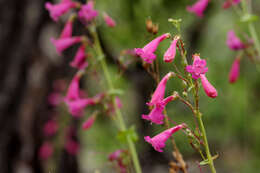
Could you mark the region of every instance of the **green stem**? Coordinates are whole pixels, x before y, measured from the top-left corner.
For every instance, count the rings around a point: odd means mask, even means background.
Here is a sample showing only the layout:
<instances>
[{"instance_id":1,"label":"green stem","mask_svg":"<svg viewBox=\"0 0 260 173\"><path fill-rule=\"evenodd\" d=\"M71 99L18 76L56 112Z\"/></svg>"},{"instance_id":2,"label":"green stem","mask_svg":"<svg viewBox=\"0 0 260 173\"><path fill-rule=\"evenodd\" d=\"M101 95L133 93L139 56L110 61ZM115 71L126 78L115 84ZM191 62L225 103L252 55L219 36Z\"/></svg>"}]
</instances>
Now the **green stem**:
<instances>
[{"instance_id":1,"label":"green stem","mask_svg":"<svg viewBox=\"0 0 260 173\"><path fill-rule=\"evenodd\" d=\"M90 31L93 37L94 41L94 47L98 56L98 60L100 61L105 77L109 87L109 90L114 90L113 82L112 81L107 66L104 53L103 52L95 26L91 26L93 27L90 27ZM130 136L128 135L127 134L127 139L128 147L129 147L132 158L136 173L142 173L142 172L138 157L134 142ZM112 99L113 105L115 109L115 113L118 120L120 130L122 131L126 131L126 126L124 122L122 114L116 103L116 99L114 95L112 95Z\"/></svg>"}]
</instances>

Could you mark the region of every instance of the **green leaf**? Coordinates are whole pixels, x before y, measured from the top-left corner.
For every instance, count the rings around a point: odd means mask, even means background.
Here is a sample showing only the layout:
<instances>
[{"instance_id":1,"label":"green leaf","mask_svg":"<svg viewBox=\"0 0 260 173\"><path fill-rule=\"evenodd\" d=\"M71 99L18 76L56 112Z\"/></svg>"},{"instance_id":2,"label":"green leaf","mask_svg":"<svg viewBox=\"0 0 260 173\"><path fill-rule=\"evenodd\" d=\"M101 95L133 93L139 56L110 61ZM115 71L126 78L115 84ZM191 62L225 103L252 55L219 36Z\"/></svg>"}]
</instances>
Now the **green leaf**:
<instances>
[{"instance_id":1,"label":"green leaf","mask_svg":"<svg viewBox=\"0 0 260 173\"><path fill-rule=\"evenodd\" d=\"M259 17L255 15L250 14L246 14L242 16L240 20L242 22L249 23L257 21Z\"/></svg>"},{"instance_id":2,"label":"green leaf","mask_svg":"<svg viewBox=\"0 0 260 173\"><path fill-rule=\"evenodd\" d=\"M124 131L119 131L118 135L117 136L118 140L123 143L126 143L127 142L127 138L129 137L133 140L132 141L136 142L138 140L138 136L136 132L135 133L135 128L136 127L132 126L130 128Z\"/></svg>"}]
</instances>

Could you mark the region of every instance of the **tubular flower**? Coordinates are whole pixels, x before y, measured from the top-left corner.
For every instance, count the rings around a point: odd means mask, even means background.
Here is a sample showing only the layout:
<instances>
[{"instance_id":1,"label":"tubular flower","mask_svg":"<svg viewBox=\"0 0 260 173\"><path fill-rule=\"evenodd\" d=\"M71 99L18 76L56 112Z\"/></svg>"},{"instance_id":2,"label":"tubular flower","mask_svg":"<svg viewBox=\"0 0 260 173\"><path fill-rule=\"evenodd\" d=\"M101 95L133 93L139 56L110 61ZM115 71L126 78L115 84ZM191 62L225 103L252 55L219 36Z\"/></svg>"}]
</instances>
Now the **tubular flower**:
<instances>
[{"instance_id":1,"label":"tubular flower","mask_svg":"<svg viewBox=\"0 0 260 173\"><path fill-rule=\"evenodd\" d=\"M166 98L160 103L157 103L150 113L149 115L142 115L142 118L147 120L151 121L151 123L159 124L163 124L163 120L165 116L164 117L163 111L165 107L170 101L174 100L174 96L170 96Z\"/></svg>"},{"instance_id":2,"label":"tubular flower","mask_svg":"<svg viewBox=\"0 0 260 173\"><path fill-rule=\"evenodd\" d=\"M235 5L241 2L240 1L240 0L227 0L223 3L222 8L226 9L232 7L230 6Z\"/></svg>"},{"instance_id":3,"label":"tubular flower","mask_svg":"<svg viewBox=\"0 0 260 173\"><path fill-rule=\"evenodd\" d=\"M227 35L227 39L226 43L231 50L236 50L234 51L244 49L246 47L242 41L236 36L234 31L232 30L230 30Z\"/></svg>"},{"instance_id":4,"label":"tubular flower","mask_svg":"<svg viewBox=\"0 0 260 173\"><path fill-rule=\"evenodd\" d=\"M106 13L104 11L103 16L103 17L106 23L109 27L115 27L116 26L116 22Z\"/></svg>"},{"instance_id":5,"label":"tubular flower","mask_svg":"<svg viewBox=\"0 0 260 173\"><path fill-rule=\"evenodd\" d=\"M146 45L145 47L141 48L137 48L135 49L135 53L142 58L142 59L148 63L152 63L155 58L156 60L156 55L154 53L156 50L160 42L161 42L165 39L170 37L170 35L171 34L168 33L164 34L156 38Z\"/></svg>"},{"instance_id":6,"label":"tubular flower","mask_svg":"<svg viewBox=\"0 0 260 173\"><path fill-rule=\"evenodd\" d=\"M81 37L77 36L74 37L62 38L56 40L53 38L51 38L51 42L53 43L56 48L57 53L58 53L60 56L62 52L66 49L77 43L81 42Z\"/></svg>"},{"instance_id":7,"label":"tubular flower","mask_svg":"<svg viewBox=\"0 0 260 173\"><path fill-rule=\"evenodd\" d=\"M146 136L144 137L145 141L151 144L155 150L159 152L163 152L162 148L166 147L165 146L166 141L172 136L172 134L183 128L187 127L186 126L185 124L181 124L179 125L178 125L172 128L166 130L157 135L152 138L151 138L148 136Z\"/></svg>"},{"instance_id":8,"label":"tubular flower","mask_svg":"<svg viewBox=\"0 0 260 173\"><path fill-rule=\"evenodd\" d=\"M213 87L207 79L205 75L203 73L200 77L202 85L202 86L204 90L207 95L208 96L212 98L218 97L217 96L218 94L216 89Z\"/></svg>"},{"instance_id":9,"label":"tubular flower","mask_svg":"<svg viewBox=\"0 0 260 173\"><path fill-rule=\"evenodd\" d=\"M73 68L83 69L87 67L88 65L87 61L86 60L87 56L85 52L85 46L83 45L81 45L78 50L74 58L74 59L70 64L70 66L75 67Z\"/></svg>"},{"instance_id":10,"label":"tubular flower","mask_svg":"<svg viewBox=\"0 0 260 173\"><path fill-rule=\"evenodd\" d=\"M237 80L239 76L240 68L240 58L236 58L233 63L229 74L229 82L231 83L235 83Z\"/></svg>"},{"instance_id":11,"label":"tubular flower","mask_svg":"<svg viewBox=\"0 0 260 173\"><path fill-rule=\"evenodd\" d=\"M69 109L69 112L75 117L79 117L83 116L84 108L89 105L94 105L95 103L93 99L91 98L86 98L80 99L81 98L74 100L65 100L65 102L67 105Z\"/></svg>"},{"instance_id":12,"label":"tubular flower","mask_svg":"<svg viewBox=\"0 0 260 173\"><path fill-rule=\"evenodd\" d=\"M172 62L174 60L176 53L176 45L179 39L179 37L175 37L170 46L167 50L164 55L164 61L167 62Z\"/></svg>"},{"instance_id":13,"label":"tubular flower","mask_svg":"<svg viewBox=\"0 0 260 173\"><path fill-rule=\"evenodd\" d=\"M58 129L58 125L56 121L54 120L50 120L46 123L45 124L43 128L43 131L45 136L52 136L56 133Z\"/></svg>"},{"instance_id":14,"label":"tubular flower","mask_svg":"<svg viewBox=\"0 0 260 173\"><path fill-rule=\"evenodd\" d=\"M48 142L44 142L46 143L43 143L39 150L39 153L38 154L40 159L47 160L53 153L53 149L52 145Z\"/></svg>"},{"instance_id":15,"label":"tubular flower","mask_svg":"<svg viewBox=\"0 0 260 173\"><path fill-rule=\"evenodd\" d=\"M174 73L173 72L169 72L169 73L165 75L158 85L155 91L152 96L151 100L148 104L147 102L147 105L152 106L158 104L156 103L161 103L161 102L164 98L166 85L168 80L170 79L170 77L174 76Z\"/></svg>"},{"instance_id":16,"label":"tubular flower","mask_svg":"<svg viewBox=\"0 0 260 173\"><path fill-rule=\"evenodd\" d=\"M94 123L96 119L97 114L95 114L91 116L83 123L82 128L85 130L87 130L91 128Z\"/></svg>"},{"instance_id":17,"label":"tubular flower","mask_svg":"<svg viewBox=\"0 0 260 173\"><path fill-rule=\"evenodd\" d=\"M76 7L76 3L71 1L72 0L63 0L58 4L56 4L54 5L49 2L46 2L45 4L45 8L49 11L50 15L51 18L56 22L58 21L59 17L68 12L71 8L75 8Z\"/></svg>"},{"instance_id":18,"label":"tubular flower","mask_svg":"<svg viewBox=\"0 0 260 173\"><path fill-rule=\"evenodd\" d=\"M86 24L90 22L98 16L98 10L97 12L94 8L94 2L95 1L91 0L87 2L87 4L81 6L81 8L78 13L79 18L82 22L82 23Z\"/></svg>"},{"instance_id":19,"label":"tubular flower","mask_svg":"<svg viewBox=\"0 0 260 173\"><path fill-rule=\"evenodd\" d=\"M209 0L198 0L194 5L190 6L187 7L187 11L192 12L190 13L195 13L198 17L202 18L204 14L203 14L207 6L208 6Z\"/></svg>"},{"instance_id":20,"label":"tubular flower","mask_svg":"<svg viewBox=\"0 0 260 173\"><path fill-rule=\"evenodd\" d=\"M65 98L65 100L72 100L79 99L79 90L80 92L79 86L80 74L76 74L72 80L68 88L67 94Z\"/></svg>"},{"instance_id":21,"label":"tubular flower","mask_svg":"<svg viewBox=\"0 0 260 173\"><path fill-rule=\"evenodd\" d=\"M72 37L73 25L73 21L72 20L68 20L64 27L60 36L60 38L67 38Z\"/></svg>"},{"instance_id":22,"label":"tubular flower","mask_svg":"<svg viewBox=\"0 0 260 173\"><path fill-rule=\"evenodd\" d=\"M202 59L200 59L199 55L195 54L193 56L193 64L191 65L187 65L186 67L186 71L192 74L192 78L197 80L201 75L206 73L208 70L209 69L205 66L207 65L206 60Z\"/></svg>"}]
</instances>

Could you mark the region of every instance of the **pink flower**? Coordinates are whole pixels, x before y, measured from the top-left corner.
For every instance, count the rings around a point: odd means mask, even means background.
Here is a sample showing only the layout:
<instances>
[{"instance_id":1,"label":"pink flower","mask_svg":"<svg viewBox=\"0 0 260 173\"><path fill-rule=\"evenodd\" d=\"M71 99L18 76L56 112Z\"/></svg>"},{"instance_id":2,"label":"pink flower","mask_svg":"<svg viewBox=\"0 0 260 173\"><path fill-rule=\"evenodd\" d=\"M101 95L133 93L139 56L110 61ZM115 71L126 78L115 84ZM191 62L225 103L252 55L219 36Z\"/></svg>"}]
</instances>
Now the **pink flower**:
<instances>
[{"instance_id":1,"label":"pink flower","mask_svg":"<svg viewBox=\"0 0 260 173\"><path fill-rule=\"evenodd\" d=\"M209 97L213 98L217 97L218 94L217 91L210 83L207 79L205 75L203 73L200 77L202 85L203 88L205 92Z\"/></svg>"},{"instance_id":2,"label":"pink flower","mask_svg":"<svg viewBox=\"0 0 260 173\"><path fill-rule=\"evenodd\" d=\"M83 123L82 128L85 130L87 130L91 128L94 123L96 119L97 114L95 114L91 116Z\"/></svg>"},{"instance_id":3,"label":"pink flower","mask_svg":"<svg viewBox=\"0 0 260 173\"><path fill-rule=\"evenodd\" d=\"M150 121L151 121L151 123L159 124L163 124L163 120L165 116L164 117L163 111L165 107L170 101L174 100L174 96L169 96L159 103L157 103L150 113L148 114L150 115L144 115L143 113L142 118Z\"/></svg>"},{"instance_id":4,"label":"pink flower","mask_svg":"<svg viewBox=\"0 0 260 173\"><path fill-rule=\"evenodd\" d=\"M146 142L150 143L154 148L155 150L159 152L163 152L162 148L166 147L165 146L166 141L172 136L172 134L183 128L187 127L186 126L185 124L182 124L178 125L172 128L166 130L157 135L152 138L148 137L150 136L145 136L144 138Z\"/></svg>"},{"instance_id":5,"label":"pink flower","mask_svg":"<svg viewBox=\"0 0 260 173\"><path fill-rule=\"evenodd\" d=\"M193 56L193 64L191 65L187 65L186 67L186 71L192 74L192 78L194 79L198 79L202 74L205 74L208 70L208 68L206 66L206 60L204 60L200 59L199 55L195 54Z\"/></svg>"},{"instance_id":6,"label":"pink flower","mask_svg":"<svg viewBox=\"0 0 260 173\"><path fill-rule=\"evenodd\" d=\"M235 83L237 80L239 76L240 66L240 58L236 58L233 63L229 74L229 82L231 83Z\"/></svg>"},{"instance_id":7,"label":"pink flower","mask_svg":"<svg viewBox=\"0 0 260 173\"><path fill-rule=\"evenodd\" d=\"M75 8L76 7L76 3L71 1L72 0L62 0L61 3L54 5L49 2L46 2L45 4L45 8L49 11L50 15L51 18L56 22L58 21L59 17L68 12L71 8Z\"/></svg>"},{"instance_id":8,"label":"pink flower","mask_svg":"<svg viewBox=\"0 0 260 173\"><path fill-rule=\"evenodd\" d=\"M63 100L63 99L62 95L58 92L55 91L51 93L48 95L48 103L53 106L56 106L60 104Z\"/></svg>"},{"instance_id":9,"label":"pink flower","mask_svg":"<svg viewBox=\"0 0 260 173\"><path fill-rule=\"evenodd\" d=\"M164 34L156 38L149 43L143 48L137 48L135 49L135 53L139 56L145 61L148 63L152 63L155 58L156 60L156 55L154 53L156 50L160 42L161 42L165 39L170 37L170 35L171 34L167 33L165 34Z\"/></svg>"},{"instance_id":10,"label":"pink flower","mask_svg":"<svg viewBox=\"0 0 260 173\"><path fill-rule=\"evenodd\" d=\"M104 11L103 16L103 17L106 23L109 27L115 27L116 26L116 22L106 13Z\"/></svg>"},{"instance_id":11,"label":"pink flower","mask_svg":"<svg viewBox=\"0 0 260 173\"><path fill-rule=\"evenodd\" d=\"M202 18L204 14L203 14L207 6L208 6L209 0L198 0L194 5L190 6L187 7L187 11L192 12L190 13L195 13L197 16Z\"/></svg>"},{"instance_id":12,"label":"pink flower","mask_svg":"<svg viewBox=\"0 0 260 173\"><path fill-rule=\"evenodd\" d=\"M54 133L56 133L58 129L58 125L56 121L54 120L50 120L46 122L43 128L44 135L47 136L52 136L56 134Z\"/></svg>"},{"instance_id":13,"label":"pink flower","mask_svg":"<svg viewBox=\"0 0 260 173\"><path fill-rule=\"evenodd\" d=\"M40 159L45 160L47 160L53 153L53 149L52 145L48 142L44 142L40 148L38 154Z\"/></svg>"},{"instance_id":14,"label":"pink flower","mask_svg":"<svg viewBox=\"0 0 260 173\"><path fill-rule=\"evenodd\" d=\"M78 117L79 117L83 116L83 113L86 106L90 105L94 105L95 103L93 99L89 98L87 98L79 99L81 98L74 100L65 100L65 102L67 105L69 109L69 112L73 115L71 116Z\"/></svg>"},{"instance_id":15,"label":"pink flower","mask_svg":"<svg viewBox=\"0 0 260 173\"><path fill-rule=\"evenodd\" d=\"M174 60L176 53L176 45L179 39L179 37L175 37L170 46L167 50L164 55L164 61L167 62L172 62Z\"/></svg>"},{"instance_id":16,"label":"pink flower","mask_svg":"<svg viewBox=\"0 0 260 173\"><path fill-rule=\"evenodd\" d=\"M51 42L53 43L56 48L57 53L58 53L60 56L62 52L66 49L77 43L81 42L81 37L77 36L74 37L62 38L56 40L53 38L51 38Z\"/></svg>"},{"instance_id":17,"label":"pink flower","mask_svg":"<svg viewBox=\"0 0 260 173\"><path fill-rule=\"evenodd\" d=\"M75 56L73 61L70 64L70 66L75 67L73 68L83 69L88 66L88 64L86 60L87 56L85 52L85 46L83 45L81 45L78 50Z\"/></svg>"},{"instance_id":18,"label":"pink flower","mask_svg":"<svg viewBox=\"0 0 260 173\"><path fill-rule=\"evenodd\" d=\"M226 43L231 50L237 50L244 49L245 47L244 43L242 43L240 39L236 36L234 31L232 30L230 30L227 35L227 39Z\"/></svg>"},{"instance_id":19,"label":"pink flower","mask_svg":"<svg viewBox=\"0 0 260 173\"><path fill-rule=\"evenodd\" d=\"M227 0L223 3L222 7L225 9L229 8L233 5L235 5L241 2L239 1L241 0Z\"/></svg>"},{"instance_id":20,"label":"pink flower","mask_svg":"<svg viewBox=\"0 0 260 173\"><path fill-rule=\"evenodd\" d=\"M73 21L72 20L68 20L64 27L60 36L60 38L67 38L72 37L73 23Z\"/></svg>"},{"instance_id":21,"label":"pink flower","mask_svg":"<svg viewBox=\"0 0 260 173\"><path fill-rule=\"evenodd\" d=\"M70 139L68 139L65 145L65 148L68 153L72 155L76 155L78 152L80 148L80 147L79 143L74 140Z\"/></svg>"},{"instance_id":22,"label":"pink flower","mask_svg":"<svg viewBox=\"0 0 260 173\"><path fill-rule=\"evenodd\" d=\"M82 22L82 23L86 24L90 22L98 16L98 11L94 10L94 4L93 0L89 0L91 1L88 1L88 3L84 5L82 5L80 11L79 10L78 15L80 19Z\"/></svg>"},{"instance_id":23,"label":"pink flower","mask_svg":"<svg viewBox=\"0 0 260 173\"><path fill-rule=\"evenodd\" d=\"M156 103L161 103L161 101L163 101L165 93L165 90L167 82L170 78L170 77L174 76L174 73L173 72L169 72L169 73L165 75L158 85L152 97L150 102L148 103L147 104L147 105L152 106L158 104Z\"/></svg>"},{"instance_id":24,"label":"pink flower","mask_svg":"<svg viewBox=\"0 0 260 173\"><path fill-rule=\"evenodd\" d=\"M68 88L67 94L65 99L68 100L74 100L79 98L79 81L81 76L79 75L81 74L76 74L72 80Z\"/></svg>"}]
</instances>

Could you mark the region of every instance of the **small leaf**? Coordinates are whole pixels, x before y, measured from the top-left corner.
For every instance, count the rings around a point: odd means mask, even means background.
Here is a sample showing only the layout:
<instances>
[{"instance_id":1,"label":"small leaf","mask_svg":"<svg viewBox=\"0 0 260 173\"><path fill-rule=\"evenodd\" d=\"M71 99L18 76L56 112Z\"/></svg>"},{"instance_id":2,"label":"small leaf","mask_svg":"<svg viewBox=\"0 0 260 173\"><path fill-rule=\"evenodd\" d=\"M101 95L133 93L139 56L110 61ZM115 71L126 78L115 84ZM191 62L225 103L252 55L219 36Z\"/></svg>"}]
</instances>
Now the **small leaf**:
<instances>
[{"instance_id":1,"label":"small leaf","mask_svg":"<svg viewBox=\"0 0 260 173\"><path fill-rule=\"evenodd\" d=\"M240 21L242 22L249 23L257 21L259 17L255 15L249 14L245 14L245 15L241 17Z\"/></svg>"},{"instance_id":2,"label":"small leaf","mask_svg":"<svg viewBox=\"0 0 260 173\"><path fill-rule=\"evenodd\" d=\"M126 143L127 142L127 138L129 137L133 140L132 141L136 142L138 140L138 136L136 132L135 131L135 127L133 126L131 126L128 130L122 131L119 132L117 136L118 140L123 143Z\"/></svg>"}]
</instances>

